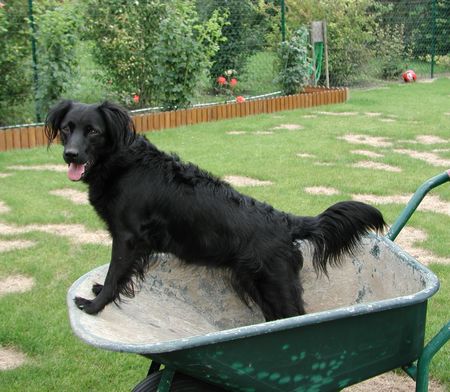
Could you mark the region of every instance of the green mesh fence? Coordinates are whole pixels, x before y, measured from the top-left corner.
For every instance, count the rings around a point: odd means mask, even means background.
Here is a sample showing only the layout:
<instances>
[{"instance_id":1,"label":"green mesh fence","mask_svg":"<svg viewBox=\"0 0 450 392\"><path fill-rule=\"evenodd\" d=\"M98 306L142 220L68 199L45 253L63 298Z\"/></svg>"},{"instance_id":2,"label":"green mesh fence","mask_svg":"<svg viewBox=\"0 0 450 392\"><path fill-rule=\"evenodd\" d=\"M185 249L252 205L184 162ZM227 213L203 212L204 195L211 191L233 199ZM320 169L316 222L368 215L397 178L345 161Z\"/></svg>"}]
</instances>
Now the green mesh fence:
<instances>
[{"instance_id":1,"label":"green mesh fence","mask_svg":"<svg viewBox=\"0 0 450 392\"><path fill-rule=\"evenodd\" d=\"M280 51L281 40L289 41L301 26L309 29L313 21L327 21L326 42L305 43L309 59L308 67L297 67L290 62L291 72L283 74L309 84L325 85L327 69L331 86L366 86L400 80L402 72L412 68L420 79L450 75L450 2L446 0L364 0L358 1L336 0L174 0L170 1L152 0L129 1L123 0L47 1L0 0L0 126L42 121L49 106L62 97L88 102L110 99L122 103L132 110L167 109L234 100L239 96L249 98L283 93L279 70L286 70L288 53Z\"/></svg>"}]
</instances>

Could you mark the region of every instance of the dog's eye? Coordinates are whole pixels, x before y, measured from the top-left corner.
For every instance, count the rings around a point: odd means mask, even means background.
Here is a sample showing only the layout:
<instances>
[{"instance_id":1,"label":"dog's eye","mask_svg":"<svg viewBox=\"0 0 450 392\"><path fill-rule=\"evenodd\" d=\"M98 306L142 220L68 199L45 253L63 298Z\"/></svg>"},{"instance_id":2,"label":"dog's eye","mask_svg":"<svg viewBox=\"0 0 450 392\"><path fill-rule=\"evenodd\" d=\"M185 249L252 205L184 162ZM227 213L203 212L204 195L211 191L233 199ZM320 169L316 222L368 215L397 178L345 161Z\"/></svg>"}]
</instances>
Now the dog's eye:
<instances>
[{"instance_id":1,"label":"dog's eye","mask_svg":"<svg viewBox=\"0 0 450 392\"><path fill-rule=\"evenodd\" d=\"M91 127L89 128L88 129L88 134L91 135L98 135L100 132L96 129Z\"/></svg>"},{"instance_id":2,"label":"dog's eye","mask_svg":"<svg viewBox=\"0 0 450 392\"><path fill-rule=\"evenodd\" d=\"M68 134L66 133L70 133L70 128L68 125L61 128L61 130L62 132Z\"/></svg>"}]
</instances>

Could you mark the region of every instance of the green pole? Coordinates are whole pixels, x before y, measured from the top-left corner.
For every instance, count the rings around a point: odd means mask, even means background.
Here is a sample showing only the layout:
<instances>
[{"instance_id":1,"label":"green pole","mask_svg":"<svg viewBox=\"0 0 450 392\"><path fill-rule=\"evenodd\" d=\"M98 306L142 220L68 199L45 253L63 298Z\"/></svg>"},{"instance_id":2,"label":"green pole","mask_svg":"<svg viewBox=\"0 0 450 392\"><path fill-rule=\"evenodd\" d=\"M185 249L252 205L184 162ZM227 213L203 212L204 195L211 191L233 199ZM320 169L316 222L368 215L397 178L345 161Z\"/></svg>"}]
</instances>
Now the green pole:
<instances>
[{"instance_id":1,"label":"green pole","mask_svg":"<svg viewBox=\"0 0 450 392\"><path fill-rule=\"evenodd\" d=\"M281 27L282 41L283 43L286 39L286 32L285 9L285 1L283 0L281 0Z\"/></svg>"},{"instance_id":2,"label":"green pole","mask_svg":"<svg viewBox=\"0 0 450 392\"><path fill-rule=\"evenodd\" d=\"M435 54L436 48L436 23L437 13L436 0L433 0L432 5L432 35L431 56L431 79L435 78L434 77Z\"/></svg>"},{"instance_id":3,"label":"green pole","mask_svg":"<svg viewBox=\"0 0 450 392\"><path fill-rule=\"evenodd\" d=\"M400 215L391 227L388 232L386 236L390 240L394 241L397 236L400 232L428 192L434 188L445 183L446 182L450 181L450 169L428 180L421 185L416 191Z\"/></svg>"},{"instance_id":4,"label":"green pole","mask_svg":"<svg viewBox=\"0 0 450 392\"><path fill-rule=\"evenodd\" d=\"M36 40L35 35L36 37L36 30L34 21L33 10L33 0L28 0L29 12L29 20L32 33L31 36L32 60L33 74L34 90L35 104L36 118L37 122L41 122L39 107L37 98L38 88L38 84L39 80L38 78L37 61Z\"/></svg>"},{"instance_id":5,"label":"green pole","mask_svg":"<svg viewBox=\"0 0 450 392\"><path fill-rule=\"evenodd\" d=\"M417 363L416 392L427 392L428 390L429 368L431 360L436 353L450 340L450 320L440 331L436 336L432 338L430 342L426 345Z\"/></svg>"}]
</instances>

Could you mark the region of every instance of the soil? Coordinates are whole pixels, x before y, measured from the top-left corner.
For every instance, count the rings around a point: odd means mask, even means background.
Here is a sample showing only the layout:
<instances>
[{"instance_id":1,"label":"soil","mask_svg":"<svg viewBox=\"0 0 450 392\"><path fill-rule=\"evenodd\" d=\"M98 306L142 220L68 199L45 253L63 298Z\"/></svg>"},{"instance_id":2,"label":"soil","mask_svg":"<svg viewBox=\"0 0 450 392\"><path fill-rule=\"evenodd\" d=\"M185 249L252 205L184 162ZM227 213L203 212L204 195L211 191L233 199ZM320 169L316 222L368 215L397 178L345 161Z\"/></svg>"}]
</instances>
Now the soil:
<instances>
[{"instance_id":1,"label":"soil","mask_svg":"<svg viewBox=\"0 0 450 392\"><path fill-rule=\"evenodd\" d=\"M247 177L241 176L229 175L224 177L224 180L233 186L237 186L237 187L241 186L243 187L266 186L274 184L270 181L264 181Z\"/></svg>"},{"instance_id":2,"label":"soil","mask_svg":"<svg viewBox=\"0 0 450 392\"><path fill-rule=\"evenodd\" d=\"M43 165L19 165L9 166L6 168L10 170L23 171L50 171L63 172L67 172L67 166L65 165L56 165L47 164Z\"/></svg>"},{"instance_id":3,"label":"soil","mask_svg":"<svg viewBox=\"0 0 450 392\"><path fill-rule=\"evenodd\" d=\"M5 278L0 278L0 297L8 294L15 293L22 293L31 290L34 285L34 279L23 275L12 275Z\"/></svg>"},{"instance_id":4,"label":"soil","mask_svg":"<svg viewBox=\"0 0 450 392\"><path fill-rule=\"evenodd\" d=\"M369 145L373 147L390 147L394 144L386 137L371 136L365 135L352 134L348 134L339 138L346 141L349 143L356 144Z\"/></svg>"},{"instance_id":5,"label":"soil","mask_svg":"<svg viewBox=\"0 0 450 392\"><path fill-rule=\"evenodd\" d=\"M329 112L319 111L321 112L316 112L317 114L333 116L354 116L359 114L356 112Z\"/></svg>"},{"instance_id":6,"label":"soil","mask_svg":"<svg viewBox=\"0 0 450 392\"><path fill-rule=\"evenodd\" d=\"M27 358L25 354L21 352L17 349L12 347L0 347L0 371L11 370L21 366L26 362Z\"/></svg>"},{"instance_id":7,"label":"soil","mask_svg":"<svg viewBox=\"0 0 450 392\"><path fill-rule=\"evenodd\" d=\"M370 161L361 161L351 165L352 167L357 168L364 168L374 170L381 170L391 172L402 172L402 169L398 167L386 164L380 162Z\"/></svg>"},{"instance_id":8,"label":"soil","mask_svg":"<svg viewBox=\"0 0 450 392\"><path fill-rule=\"evenodd\" d=\"M355 385L344 389L343 392L410 392L415 390L415 382L406 375L394 373L395 372L388 372ZM433 380L430 380L429 385L429 392L446 392L444 387Z\"/></svg>"},{"instance_id":9,"label":"soil","mask_svg":"<svg viewBox=\"0 0 450 392\"><path fill-rule=\"evenodd\" d=\"M444 144L449 142L449 141L438 136L430 135L419 135L415 138L418 143L426 145L440 144Z\"/></svg>"},{"instance_id":10,"label":"soil","mask_svg":"<svg viewBox=\"0 0 450 392\"><path fill-rule=\"evenodd\" d=\"M243 131L233 131L235 130L226 132L226 134L231 135L243 135L247 133Z\"/></svg>"},{"instance_id":11,"label":"soil","mask_svg":"<svg viewBox=\"0 0 450 392\"><path fill-rule=\"evenodd\" d=\"M426 241L428 237L427 233L422 230L410 227L404 227L395 241L401 248L405 250L409 253L420 262L425 265L433 263L450 265L450 258L445 258L437 256L431 252L425 249L419 247L417 244Z\"/></svg>"},{"instance_id":12,"label":"soil","mask_svg":"<svg viewBox=\"0 0 450 392\"><path fill-rule=\"evenodd\" d=\"M349 151L353 154L365 156L371 158L381 158L385 156L382 154L367 150L351 150L353 151Z\"/></svg>"},{"instance_id":13,"label":"soil","mask_svg":"<svg viewBox=\"0 0 450 392\"><path fill-rule=\"evenodd\" d=\"M85 205L89 204L88 196L86 192L84 192L68 188L63 188L65 189L59 189L51 191L50 194L64 198L74 203L74 204Z\"/></svg>"},{"instance_id":14,"label":"soil","mask_svg":"<svg viewBox=\"0 0 450 392\"><path fill-rule=\"evenodd\" d=\"M412 195L396 195L384 196L365 194L355 194L351 196L353 199L365 202L369 204L399 204L406 205L410 199ZM418 208L419 211L425 211L444 214L450 216L450 202L445 201L441 199L438 195L428 194L422 201Z\"/></svg>"},{"instance_id":15,"label":"soil","mask_svg":"<svg viewBox=\"0 0 450 392\"><path fill-rule=\"evenodd\" d=\"M421 152L413 150L405 149L394 149L394 152L406 155L412 158L421 160L433 166L440 167L450 167L450 160L443 158L439 157L436 153L430 152Z\"/></svg>"},{"instance_id":16,"label":"soil","mask_svg":"<svg viewBox=\"0 0 450 392\"><path fill-rule=\"evenodd\" d=\"M10 212L10 208L2 201L0 199L0 214L2 214Z\"/></svg>"},{"instance_id":17,"label":"soil","mask_svg":"<svg viewBox=\"0 0 450 392\"><path fill-rule=\"evenodd\" d=\"M278 126L271 129L277 130L281 130L283 129L290 130L299 130L303 129L303 126L296 124L282 124Z\"/></svg>"},{"instance_id":18,"label":"soil","mask_svg":"<svg viewBox=\"0 0 450 392\"><path fill-rule=\"evenodd\" d=\"M310 194L317 195L336 195L340 193L337 189L330 187L318 186L314 186L316 187L308 187L304 188L305 192Z\"/></svg>"},{"instance_id":19,"label":"soil","mask_svg":"<svg viewBox=\"0 0 450 392\"><path fill-rule=\"evenodd\" d=\"M32 232L41 232L65 237L75 244L90 244L111 245L111 240L108 231L103 230L89 231L84 225L78 224L59 224L39 225L35 224L22 226L16 226L0 222L0 235L14 235Z\"/></svg>"},{"instance_id":20,"label":"soil","mask_svg":"<svg viewBox=\"0 0 450 392\"><path fill-rule=\"evenodd\" d=\"M0 238L0 253L16 250L28 248L33 246L37 244L36 243L32 241L22 240L1 240Z\"/></svg>"}]
</instances>

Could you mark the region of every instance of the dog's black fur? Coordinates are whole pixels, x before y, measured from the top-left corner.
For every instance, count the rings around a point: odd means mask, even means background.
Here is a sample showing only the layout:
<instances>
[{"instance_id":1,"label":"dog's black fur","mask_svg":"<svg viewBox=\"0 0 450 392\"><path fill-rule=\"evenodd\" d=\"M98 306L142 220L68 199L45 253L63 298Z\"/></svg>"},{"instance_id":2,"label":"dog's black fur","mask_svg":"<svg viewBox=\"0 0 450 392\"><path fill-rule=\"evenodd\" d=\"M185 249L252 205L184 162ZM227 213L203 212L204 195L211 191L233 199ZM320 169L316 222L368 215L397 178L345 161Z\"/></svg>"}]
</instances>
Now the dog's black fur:
<instances>
[{"instance_id":1,"label":"dog's black fur","mask_svg":"<svg viewBox=\"0 0 450 392\"><path fill-rule=\"evenodd\" d=\"M98 214L105 222L113 240L111 261L104 285L95 284L92 291L97 295L93 301L78 297L74 299L77 306L89 314L96 314L110 302L118 300L120 294L132 296L134 292L133 275L142 278L149 261L157 252L172 253L185 262L225 268L231 272L233 286L244 301L254 301L261 309L267 321L305 314L299 275L303 260L297 241L306 240L314 246L313 261L315 269L326 273L327 264L338 263L343 254L352 252L361 237L369 230L381 230L385 225L381 213L376 209L363 203L352 201L337 203L315 217L301 217L279 211L270 206L238 192L226 183L191 164L181 162L179 157L161 152L143 136L136 134L130 118L126 111L117 105L106 102L96 105L89 105L63 100L49 111L45 128L49 143L59 135L64 146L64 159L69 165L69 177L74 180L82 179L89 187L89 199Z\"/></svg>"}]
</instances>

